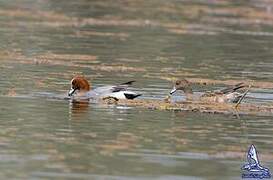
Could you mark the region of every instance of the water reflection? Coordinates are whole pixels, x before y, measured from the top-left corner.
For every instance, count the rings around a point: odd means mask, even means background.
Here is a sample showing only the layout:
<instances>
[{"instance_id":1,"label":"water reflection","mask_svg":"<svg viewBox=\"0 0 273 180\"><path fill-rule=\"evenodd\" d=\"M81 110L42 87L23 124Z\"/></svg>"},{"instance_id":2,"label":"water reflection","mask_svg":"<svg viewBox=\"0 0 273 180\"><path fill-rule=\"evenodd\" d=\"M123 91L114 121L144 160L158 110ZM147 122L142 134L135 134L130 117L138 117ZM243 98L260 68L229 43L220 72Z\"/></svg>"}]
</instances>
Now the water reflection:
<instances>
[{"instance_id":1,"label":"water reflection","mask_svg":"<svg viewBox=\"0 0 273 180\"><path fill-rule=\"evenodd\" d=\"M254 143L258 146L263 162L269 162L273 159L272 154L271 129L273 125L269 118L241 116L241 120L231 116L182 112L171 112L107 105L100 106L87 102L72 103L66 100L50 100L44 101L40 98L19 98L1 97L1 102L6 102L6 105L0 104L1 112L0 124L1 128L2 155L6 154L3 158L9 159L10 167L19 171L18 176L30 172L34 177L61 176L73 173L76 179L82 176L90 177L99 174L103 177L119 175L123 175L127 178L140 175L147 176L153 175L164 176L170 173L180 177L189 176L193 177L214 176L236 176L240 171L240 164L244 161L245 153L250 143ZM209 173L195 175L197 173L189 170L193 167L200 166L201 163L209 169ZM221 172L216 170L218 166L225 168L228 173ZM26 162L31 162L32 166L25 166ZM48 107L52 107L47 112L43 111ZM11 107L16 101L17 107ZM180 170L174 172L174 166ZM12 143L16 139L17 144ZM126 174L122 173L126 168ZM8 173L4 169L2 173Z\"/></svg>"},{"instance_id":2,"label":"water reflection","mask_svg":"<svg viewBox=\"0 0 273 180\"><path fill-rule=\"evenodd\" d=\"M70 100L69 102L70 114L71 116L75 115L76 116L84 114L88 111L89 103L90 103L89 100L79 100L81 101Z\"/></svg>"}]
</instances>

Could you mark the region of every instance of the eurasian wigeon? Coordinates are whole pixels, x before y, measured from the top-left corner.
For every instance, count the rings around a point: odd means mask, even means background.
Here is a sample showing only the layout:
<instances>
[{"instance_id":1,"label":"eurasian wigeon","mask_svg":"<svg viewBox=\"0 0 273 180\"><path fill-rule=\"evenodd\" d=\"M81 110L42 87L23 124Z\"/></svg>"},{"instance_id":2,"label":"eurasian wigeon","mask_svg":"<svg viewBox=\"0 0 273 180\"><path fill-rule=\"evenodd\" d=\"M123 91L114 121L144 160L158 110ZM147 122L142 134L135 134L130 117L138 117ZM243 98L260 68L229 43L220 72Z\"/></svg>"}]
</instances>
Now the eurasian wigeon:
<instances>
[{"instance_id":1,"label":"eurasian wigeon","mask_svg":"<svg viewBox=\"0 0 273 180\"><path fill-rule=\"evenodd\" d=\"M180 90L184 92L187 100L197 100L209 102L226 103L237 103L240 99L244 97L248 91L248 90L242 93L238 92L235 92L238 90L245 87L244 83L239 83L229 87L219 90L208 92L198 95L194 94L191 87L191 83L185 79L181 79L176 81L173 88L170 93L171 95L175 93L176 91Z\"/></svg>"},{"instance_id":2,"label":"eurasian wigeon","mask_svg":"<svg viewBox=\"0 0 273 180\"><path fill-rule=\"evenodd\" d=\"M92 90L91 91L90 84L84 77L80 76L75 76L71 81L71 88L68 93L68 96L73 97L71 98L88 99L111 98L120 99L133 99L142 95L126 89L135 81L131 81L117 85L112 85L99 87Z\"/></svg>"}]
</instances>

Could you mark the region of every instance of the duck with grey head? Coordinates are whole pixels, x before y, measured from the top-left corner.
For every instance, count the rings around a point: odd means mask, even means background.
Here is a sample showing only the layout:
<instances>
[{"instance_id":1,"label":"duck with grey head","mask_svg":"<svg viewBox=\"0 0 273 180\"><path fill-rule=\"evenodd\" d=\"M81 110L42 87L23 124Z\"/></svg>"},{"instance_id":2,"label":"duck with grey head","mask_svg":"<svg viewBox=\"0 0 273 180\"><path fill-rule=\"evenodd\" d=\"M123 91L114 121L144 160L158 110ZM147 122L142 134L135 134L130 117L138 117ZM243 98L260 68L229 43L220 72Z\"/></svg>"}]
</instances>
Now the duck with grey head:
<instances>
[{"instance_id":1,"label":"duck with grey head","mask_svg":"<svg viewBox=\"0 0 273 180\"><path fill-rule=\"evenodd\" d=\"M186 97L186 100L191 101L196 100L208 102L225 103L236 103L244 96L246 91L242 93L237 91L247 86L243 83L239 83L229 87L227 87L223 89L218 90L209 92L206 92L200 95L198 95L192 91L191 83L187 80L185 79L181 79L176 81L173 88L170 93L172 95L177 92L179 91L184 93Z\"/></svg>"}]
</instances>

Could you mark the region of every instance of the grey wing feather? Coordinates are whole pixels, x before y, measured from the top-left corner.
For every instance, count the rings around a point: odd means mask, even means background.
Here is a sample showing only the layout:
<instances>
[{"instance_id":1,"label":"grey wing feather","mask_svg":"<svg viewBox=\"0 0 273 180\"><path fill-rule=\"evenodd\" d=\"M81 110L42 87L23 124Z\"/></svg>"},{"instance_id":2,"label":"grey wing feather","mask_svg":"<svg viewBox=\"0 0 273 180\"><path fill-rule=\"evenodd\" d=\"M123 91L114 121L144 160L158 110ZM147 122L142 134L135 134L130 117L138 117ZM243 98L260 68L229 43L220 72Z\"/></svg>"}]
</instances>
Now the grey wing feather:
<instances>
[{"instance_id":1,"label":"grey wing feather","mask_svg":"<svg viewBox=\"0 0 273 180\"><path fill-rule=\"evenodd\" d=\"M109 93L113 92L113 90L115 86L101 86L103 87L99 87L93 90L95 92L99 94Z\"/></svg>"},{"instance_id":2,"label":"grey wing feather","mask_svg":"<svg viewBox=\"0 0 273 180\"><path fill-rule=\"evenodd\" d=\"M126 91L129 86L134 82L136 81L129 81L124 83L123 83L119 85L113 86L109 85L111 86L105 86L99 87L93 90L96 92L100 94L111 93L123 91Z\"/></svg>"},{"instance_id":3,"label":"grey wing feather","mask_svg":"<svg viewBox=\"0 0 273 180\"><path fill-rule=\"evenodd\" d=\"M112 92L126 91L129 86L132 85L133 82L136 82L134 81L129 81L127 82L126 82L116 86L113 86Z\"/></svg>"}]
</instances>

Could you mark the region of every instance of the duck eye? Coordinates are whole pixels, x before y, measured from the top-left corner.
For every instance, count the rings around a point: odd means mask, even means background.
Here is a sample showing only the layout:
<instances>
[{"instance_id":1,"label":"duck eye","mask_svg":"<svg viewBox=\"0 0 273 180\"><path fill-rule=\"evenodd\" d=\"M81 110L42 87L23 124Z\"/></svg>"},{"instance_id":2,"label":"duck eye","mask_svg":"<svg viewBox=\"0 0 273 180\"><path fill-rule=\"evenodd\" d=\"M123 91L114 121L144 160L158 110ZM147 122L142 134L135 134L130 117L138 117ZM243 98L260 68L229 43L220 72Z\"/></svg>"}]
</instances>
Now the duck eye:
<instances>
[{"instance_id":1,"label":"duck eye","mask_svg":"<svg viewBox=\"0 0 273 180\"><path fill-rule=\"evenodd\" d=\"M181 83L177 82L176 81L176 85L179 85Z\"/></svg>"}]
</instances>

